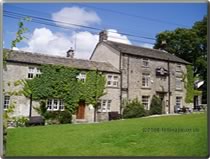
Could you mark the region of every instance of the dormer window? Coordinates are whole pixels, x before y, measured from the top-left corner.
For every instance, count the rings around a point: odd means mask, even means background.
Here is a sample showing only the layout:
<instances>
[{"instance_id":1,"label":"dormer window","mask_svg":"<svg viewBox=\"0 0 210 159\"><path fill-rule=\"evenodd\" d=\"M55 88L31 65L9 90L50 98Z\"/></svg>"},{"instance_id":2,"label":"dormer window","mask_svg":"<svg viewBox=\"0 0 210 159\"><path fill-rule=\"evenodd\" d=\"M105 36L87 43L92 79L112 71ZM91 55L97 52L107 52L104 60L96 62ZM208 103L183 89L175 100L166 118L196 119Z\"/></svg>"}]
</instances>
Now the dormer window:
<instances>
[{"instance_id":1,"label":"dormer window","mask_svg":"<svg viewBox=\"0 0 210 159\"><path fill-rule=\"evenodd\" d=\"M149 60L144 58L143 60L142 58L142 66L145 67L149 67Z\"/></svg>"}]
</instances>

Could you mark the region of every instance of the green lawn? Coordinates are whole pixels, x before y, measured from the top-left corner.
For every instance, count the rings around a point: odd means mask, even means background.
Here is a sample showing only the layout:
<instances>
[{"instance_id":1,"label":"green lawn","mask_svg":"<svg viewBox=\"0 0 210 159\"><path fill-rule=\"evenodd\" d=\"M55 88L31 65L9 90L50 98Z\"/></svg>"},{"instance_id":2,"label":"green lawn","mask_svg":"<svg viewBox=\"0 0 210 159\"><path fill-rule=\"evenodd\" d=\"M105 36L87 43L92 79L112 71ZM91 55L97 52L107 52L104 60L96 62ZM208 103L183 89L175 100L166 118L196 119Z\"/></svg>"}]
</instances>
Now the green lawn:
<instances>
[{"instance_id":1,"label":"green lawn","mask_svg":"<svg viewBox=\"0 0 210 159\"><path fill-rule=\"evenodd\" d=\"M167 116L147 118L142 118L107 122L94 124L70 124L60 125L42 126L26 128L16 128L8 130L8 139L6 156L207 156L207 117L206 113L199 113L201 114L196 114L172 116ZM195 132L171 132L167 131L153 132L142 132L147 128L182 128L186 131L186 129L192 130L196 130Z\"/></svg>"}]
</instances>

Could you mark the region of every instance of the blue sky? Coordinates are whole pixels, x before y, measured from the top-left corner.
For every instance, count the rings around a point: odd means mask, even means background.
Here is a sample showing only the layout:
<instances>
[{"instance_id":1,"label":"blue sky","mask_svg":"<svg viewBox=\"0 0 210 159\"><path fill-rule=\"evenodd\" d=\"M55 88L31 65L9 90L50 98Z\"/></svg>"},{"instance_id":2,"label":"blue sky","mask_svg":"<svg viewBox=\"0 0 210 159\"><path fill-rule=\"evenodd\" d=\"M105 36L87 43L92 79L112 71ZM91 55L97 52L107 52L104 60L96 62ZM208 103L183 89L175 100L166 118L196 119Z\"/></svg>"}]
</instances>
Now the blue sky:
<instances>
[{"instance_id":1,"label":"blue sky","mask_svg":"<svg viewBox=\"0 0 210 159\"><path fill-rule=\"evenodd\" d=\"M64 3L22 4L13 4L4 4L4 11L7 11L40 17L52 20L60 21L68 23L80 24L91 27L110 30L110 40L148 47L151 47L155 40L151 40L143 38L128 36L119 33L126 33L142 37L146 37L155 39L155 36L160 32L167 30L173 30L179 27L189 28L197 21L202 19L207 13L207 3L127 3L73 3ZM63 56L68 48L76 46L76 58L88 58L90 55L98 40L98 34L99 30L90 29L72 26L68 26L68 30L60 27L66 27L66 25L53 22L49 23L57 26L57 27L31 22L27 22L26 25L30 31L25 35L29 38L18 44L17 49L29 51ZM15 36L18 20L4 17L4 47L9 48L11 41Z\"/></svg>"}]
</instances>

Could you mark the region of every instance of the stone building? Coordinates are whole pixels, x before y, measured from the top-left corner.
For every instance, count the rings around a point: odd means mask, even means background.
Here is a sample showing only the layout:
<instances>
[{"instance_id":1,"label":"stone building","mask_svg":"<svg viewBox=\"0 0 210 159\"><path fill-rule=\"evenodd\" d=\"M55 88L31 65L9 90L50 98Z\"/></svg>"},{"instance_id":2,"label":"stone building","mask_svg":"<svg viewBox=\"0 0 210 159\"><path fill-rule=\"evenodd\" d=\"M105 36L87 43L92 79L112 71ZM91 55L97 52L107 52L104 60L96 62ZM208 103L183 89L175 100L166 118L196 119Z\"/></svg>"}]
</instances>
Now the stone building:
<instances>
[{"instance_id":1,"label":"stone building","mask_svg":"<svg viewBox=\"0 0 210 159\"><path fill-rule=\"evenodd\" d=\"M114 111L120 112L120 93L119 84L120 75L118 70L109 63L91 61L87 60L83 60L70 58L71 56L66 57L50 56L41 54L33 53L18 51L12 51L12 52L7 60L7 64L3 71L4 91L4 109L6 110L10 104L15 103L15 108L14 112L11 116L24 116L28 117L31 112L31 116L40 116L33 108L30 112L30 99L22 95L10 95L9 91L10 92L21 90L21 85L14 86L18 80L27 79L31 79L41 74L40 65L44 64L48 64L61 65L81 70L81 72L77 79L85 80L86 76L85 72L92 70L97 70L103 73L107 77L107 82L105 92L106 93L101 99L101 106L98 110L97 119L99 121L108 119L108 114L105 112ZM92 105L85 105L84 103L80 103L77 112L73 118L75 122L93 122L94 118L94 109ZM47 99L46 103L48 107L48 111L55 111L64 109L64 104L62 100L58 99ZM32 107L39 107L39 102L33 100Z\"/></svg>"},{"instance_id":2,"label":"stone building","mask_svg":"<svg viewBox=\"0 0 210 159\"><path fill-rule=\"evenodd\" d=\"M145 108L149 110L152 97L155 95L159 96L162 101L163 109L163 113L174 113L176 109L185 106L190 106L185 103L186 90L184 86L183 75L186 74L186 67L189 63L171 54L164 51L119 43L107 40L107 35L105 31L100 33L99 43L96 46L89 60L73 59L73 50L67 51L67 57L49 56L41 54L18 51L13 51L7 60L7 64L3 71L4 91L8 92L21 89L21 86L14 86L15 81L23 79L30 79L41 74L40 65L47 64L61 65L82 70L78 78L80 80L85 80L86 74L85 72L91 70L100 70L106 77L106 82L105 95L101 97L100 102L101 103L97 111L97 121L108 120L108 112L117 112L122 115L122 101L137 98L141 101ZM24 96L11 96L5 92L4 99L4 109L7 109L10 104L15 102L16 107L13 116L38 116L37 112L33 109L30 112L30 100ZM80 103L78 109L73 119L76 122L94 122L94 110L93 106ZM48 107L48 111L60 110L64 110L64 104L62 100L56 99L48 99L46 103ZM39 106L38 102L33 101L33 107Z\"/></svg>"},{"instance_id":3,"label":"stone building","mask_svg":"<svg viewBox=\"0 0 210 159\"><path fill-rule=\"evenodd\" d=\"M150 104L153 94L159 96L162 101L164 113L174 113L176 108L180 108L188 105L185 102L186 90L184 86L183 75L186 74L186 67L189 63L186 61L177 57L176 56L164 51L146 48L120 43L115 42L107 40L108 36L106 31L100 32L99 42L96 47L90 59L91 60L111 63L116 69L120 71L121 77L120 94L120 98L121 104L123 99L127 99L131 100L137 98L141 101L146 109L150 110ZM122 104L121 105L120 109L122 113Z\"/></svg>"}]
</instances>

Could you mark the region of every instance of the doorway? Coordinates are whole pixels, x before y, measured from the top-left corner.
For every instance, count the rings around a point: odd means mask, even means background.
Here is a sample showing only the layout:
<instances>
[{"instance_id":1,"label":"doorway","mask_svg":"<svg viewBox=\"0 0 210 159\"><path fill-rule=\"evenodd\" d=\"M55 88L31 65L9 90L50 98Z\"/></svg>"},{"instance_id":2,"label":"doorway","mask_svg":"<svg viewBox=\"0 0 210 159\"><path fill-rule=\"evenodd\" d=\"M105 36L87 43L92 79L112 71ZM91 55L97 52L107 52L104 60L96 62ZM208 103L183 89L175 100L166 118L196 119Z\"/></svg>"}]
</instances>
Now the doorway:
<instances>
[{"instance_id":1,"label":"doorway","mask_svg":"<svg viewBox=\"0 0 210 159\"><path fill-rule=\"evenodd\" d=\"M76 119L84 119L85 117L85 102L84 101L81 101L80 100L79 105L76 112Z\"/></svg>"}]
</instances>

